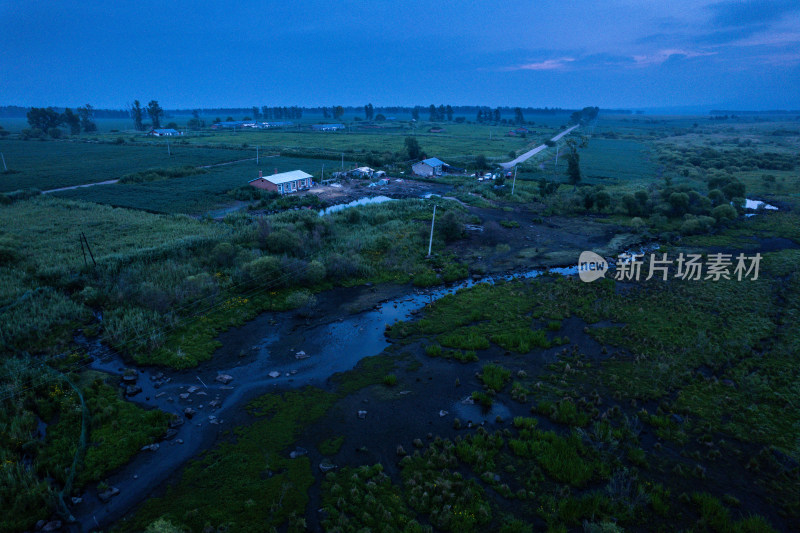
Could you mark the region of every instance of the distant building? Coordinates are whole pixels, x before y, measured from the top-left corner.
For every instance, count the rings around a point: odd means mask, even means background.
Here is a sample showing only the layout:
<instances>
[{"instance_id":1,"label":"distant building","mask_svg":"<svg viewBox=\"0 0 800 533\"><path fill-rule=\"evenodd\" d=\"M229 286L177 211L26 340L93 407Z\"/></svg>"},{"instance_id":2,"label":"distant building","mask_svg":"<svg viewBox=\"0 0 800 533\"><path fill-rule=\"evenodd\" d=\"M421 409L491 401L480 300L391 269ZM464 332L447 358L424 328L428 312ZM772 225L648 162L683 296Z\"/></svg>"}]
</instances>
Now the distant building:
<instances>
[{"instance_id":1,"label":"distant building","mask_svg":"<svg viewBox=\"0 0 800 533\"><path fill-rule=\"evenodd\" d=\"M330 131L345 130L345 125L343 124L313 124L311 128L315 131Z\"/></svg>"},{"instance_id":2,"label":"distant building","mask_svg":"<svg viewBox=\"0 0 800 533\"><path fill-rule=\"evenodd\" d=\"M312 187L312 176L309 174L300 170L293 171L276 174L265 177L259 170L259 177L249 181L249 185L258 188L277 192L281 194L287 194Z\"/></svg>"},{"instance_id":3,"label":"distant building","mask_svg":"<svg viewBox=\"0 0 800 533\"><path fill-rule=\"evenodd\" d=\"M412 165L412 170L415 175L426 177L437 176L442 175L447 164L436 158L428 158Z\"/></svg>"},{"instance_id":4,"label":"distant building","mask_svg":"<svg viewBox=\"0 0 800 533\"><path fill-rule=\"evenodd\" d=\"M441 133L445 131L444 128L438 127L433 127L429 129L430 134L431 133Z\"/></svg>"},{"instance_id":5,"label":"distant building","mask_svg":"<svg viewBox=\"0 0 800 533\"><path fill-rule=\"evenodd\" d=\"M178 136L183 134L175 129L168 128L170 129L154 129L149 132L148 131L148 135L155 136Z\"/></svg>"}]
</instances>

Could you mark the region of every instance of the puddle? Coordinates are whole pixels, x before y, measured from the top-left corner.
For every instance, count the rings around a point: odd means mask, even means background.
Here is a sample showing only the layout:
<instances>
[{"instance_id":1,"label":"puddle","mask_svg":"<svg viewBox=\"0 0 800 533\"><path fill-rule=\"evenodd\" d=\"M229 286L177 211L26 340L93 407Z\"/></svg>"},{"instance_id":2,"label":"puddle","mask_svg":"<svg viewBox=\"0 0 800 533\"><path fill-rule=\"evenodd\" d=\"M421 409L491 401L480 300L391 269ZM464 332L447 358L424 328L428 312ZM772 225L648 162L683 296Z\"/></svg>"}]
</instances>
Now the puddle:
<instances>
[{"instance_id":1,"label":"puddle","mask_svg":"<svg viewBox=\"0 0 800 533\"><path fill-rule=\"evenodd\" d=\"M774 210L778 210L779 208L775 206L771 205L759 200L749 199L745 199L745 209L751 209L755 210L759 209Z\"/></svg>"},{"instance_id":2,"label":"puddle","mask_svg":"<svg viewBox=\"0 0 800 533\"><path fill-rule=\"evenodd\" d=\"M373 197L364 197L345 204L335 205L322 210L319 212L319 216L323 216L352 207L371 204L378 204L393 200L394 199L384 196L377 196Z\"/></svg>"}]
</instances>

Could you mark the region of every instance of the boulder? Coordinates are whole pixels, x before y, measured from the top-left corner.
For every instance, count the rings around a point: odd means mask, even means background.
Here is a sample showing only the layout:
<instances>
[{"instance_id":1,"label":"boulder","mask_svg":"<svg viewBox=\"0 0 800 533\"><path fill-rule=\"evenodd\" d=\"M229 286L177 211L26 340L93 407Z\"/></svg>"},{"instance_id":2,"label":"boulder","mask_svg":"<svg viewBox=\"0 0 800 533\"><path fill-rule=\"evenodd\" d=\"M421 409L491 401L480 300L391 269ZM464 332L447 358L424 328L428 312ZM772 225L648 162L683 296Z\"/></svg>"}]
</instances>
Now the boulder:
<instances>
[{"instance_id":1,"label":"boulder","mask_svg":"<svg viewBox=\"0 0 800 533\"><path fill-rule=\"evenodd\" d=\"M268 375L273 378L276 378L280 376L281 374L281 373L277 371L273 371L268 374Z\"/></svg>"},{"instance_id":2,"label":"boulder","mask_svg":"<svg viewBox=\"0 0 800 533\"><path fill-rule=\"evenodd\" d=\"M199 390L199 387L193 385L188 387L186 393L187 391L190 395L191 394Z\"/></svg>"},{"instance_id":3,"label":"boulder","mask_svg":"<svg viewBox=\"0 0 800 533\"><path fill-rule=\"evenodd\" d=\"M227 374L218 374L214 380L224 385L226 385L230 383L234 378L231 376Z\"/></svg>"},{"instance_id":4,"label":"boulder","mask_svg":"<svg viewBox=\"0 0 800 533\"><path fill-rule=\"evenodd\" d=\"M77 505L81 503L83 501L81 497L71 497L71 501L73 505Z\"/></svg>"},{"instance_id":5,"label":"boulder","mask_svg":"<svg viewBox=\"0 0 800 533\"><path fill-rule=\"evenodd\" d=\"M180 399L185 400L189 398L189 393L182 393L179 395Z\"/></svg>"},{"instance_id":6,"label":"boulder","mask_svg":"<svg viewBox=\"0 0 800 533\"><path fill-rule=\"evenodd\" d=\"M196 411L190 407L188 407L184 409L184 415L185 415L187 419L191 419L196 413Z\"/></svg>"},{"instance_id":7,"label":"boulder","mask_svg":"<svg viewBox=\"0 0 800 533\"><path fill-rule=\"evenodd\" d=\"M99 500L103 503L108 503L111 499L113 497L119 494L119 489L115 487L112 487L102 492L98 493Z\"/></svg>"},{"instance_id":8,"label":"boulder","mask_svg":"<svg viewBox=\"0 0 800 533\"><path fill-rule=\"evenodd\" d=\"M138 385L134 384L126 386L125 393L126 396L131 397L136 395L142 392L142 387Z\"/></svg>"},{"instance_id":9,"label":"boulder","mask_svg":"<svg viewBox=\"0 0 800 533\"><path fill-rule=\"evenodd\" d=\"M440 410L439 412L439 416L442 417L443 417L449 414L448 411L444 410Z\"/></svg>"},{"instance_id":10,"label":"boulder","mask_svg":"<svg viewBox=\"0 0 800 533\"><path fill-rule=\"evenodd\" d=\"M293 459L306 455L308 453L306 449L299 447L296 448L296 449L291 452L290 452L289 456L292 460Z\"/></svg>"},{"instance_id":11,"label":"boulder","mask_svg":"<svg viewBox=\"0 0 800 533\"><path fill-rule=\"evenodd\" d=\"M141 449L143 451L153 451L153 452L157 451L160 447L158 443L154 443L152 444L143 446Z\"/></svg>"},{"instance_id":12,"label":"boulder","mask_svg":"<svg viewBox=\"0 0 800 533\"><path fill-rule=\"evenodd\" d=\"M169 423L169 427L174 429L183 425L185 421L183 418L176 416Z\"/></svg>"},{"instance_id":13,"label":"boulder","mask_svg":"<svg viewBox=\"0 0 800 533\"><path fill-rule=\"evenodd\" d=\"M295 355L296 359L305 359L311 357L303 351L298 351Z\"/></svg>"},{"instance_id":14,"label":"boulder","mask_svg":"<svg viewBox=\"0 0 800 533\"><path fill-rule=\"evenodd\" d=\"M178 433L177 429L169 428L163 437L163 440L170 440L174 438Z\"/></svg>"},{"instance_id":15,"label":"boulder","mask_svg":"<svg viewBox=\"0 0 800 533\"><path fill-rule=\"evenodd\" d=\"M357 412L358 418L363 420L366 418L367 412L366 410L360 410Z\"/></svg>"}]
</instances>

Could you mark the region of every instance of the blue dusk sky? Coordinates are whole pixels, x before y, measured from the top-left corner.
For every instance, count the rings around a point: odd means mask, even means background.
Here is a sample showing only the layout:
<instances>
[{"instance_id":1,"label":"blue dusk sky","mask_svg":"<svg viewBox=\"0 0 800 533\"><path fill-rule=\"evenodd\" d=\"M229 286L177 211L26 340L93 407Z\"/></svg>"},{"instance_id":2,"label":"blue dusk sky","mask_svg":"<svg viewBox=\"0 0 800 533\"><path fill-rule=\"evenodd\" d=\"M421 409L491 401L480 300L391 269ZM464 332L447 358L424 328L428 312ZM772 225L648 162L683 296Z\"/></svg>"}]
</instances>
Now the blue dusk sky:
<instances>
[{"instance_id":1,"label":"blue dusk sky","mask_svg":"<svg viewBox=\"0 0 800 533\"><path fill-rule=\"evenodd\" d=\"M638 108L698 107L737 109L800 109L800 0L557 0L487 2L303 0L288 1L76 1L0 0L0 105L125 107L133 100L158 100L164 108L241 107L256 105L406 105L439 103L461 105Z\"/></svg>"}]
</instances>

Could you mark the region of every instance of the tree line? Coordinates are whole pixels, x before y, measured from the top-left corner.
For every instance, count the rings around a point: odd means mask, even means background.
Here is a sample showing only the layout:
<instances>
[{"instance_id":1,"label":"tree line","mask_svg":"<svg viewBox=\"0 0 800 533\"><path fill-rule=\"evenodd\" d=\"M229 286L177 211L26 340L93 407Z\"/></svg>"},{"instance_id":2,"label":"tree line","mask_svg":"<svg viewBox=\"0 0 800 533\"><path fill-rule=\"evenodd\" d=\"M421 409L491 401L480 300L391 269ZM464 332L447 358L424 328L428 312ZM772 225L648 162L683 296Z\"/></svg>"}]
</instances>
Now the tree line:
<instances>
[{"instance_id":1,"label":"tree line","mask_svg":"<svg viewBox=\"0 0 800 533\"><path fill-rule=\"evenodd\" d=\"M65 108L63 112L59 112L52 107L42 108L31 107L28 111L26 116L31 129L24 132L25 136L40 137L46 134L54 138L60 138L63 132L59 127L63 125L69 128L71 135L77 135L83 132L95 132L97 128L94 118L94 109L89 103L84 106L78 107L74 113L71 108Z\"/></svg>"}]
</instances>

